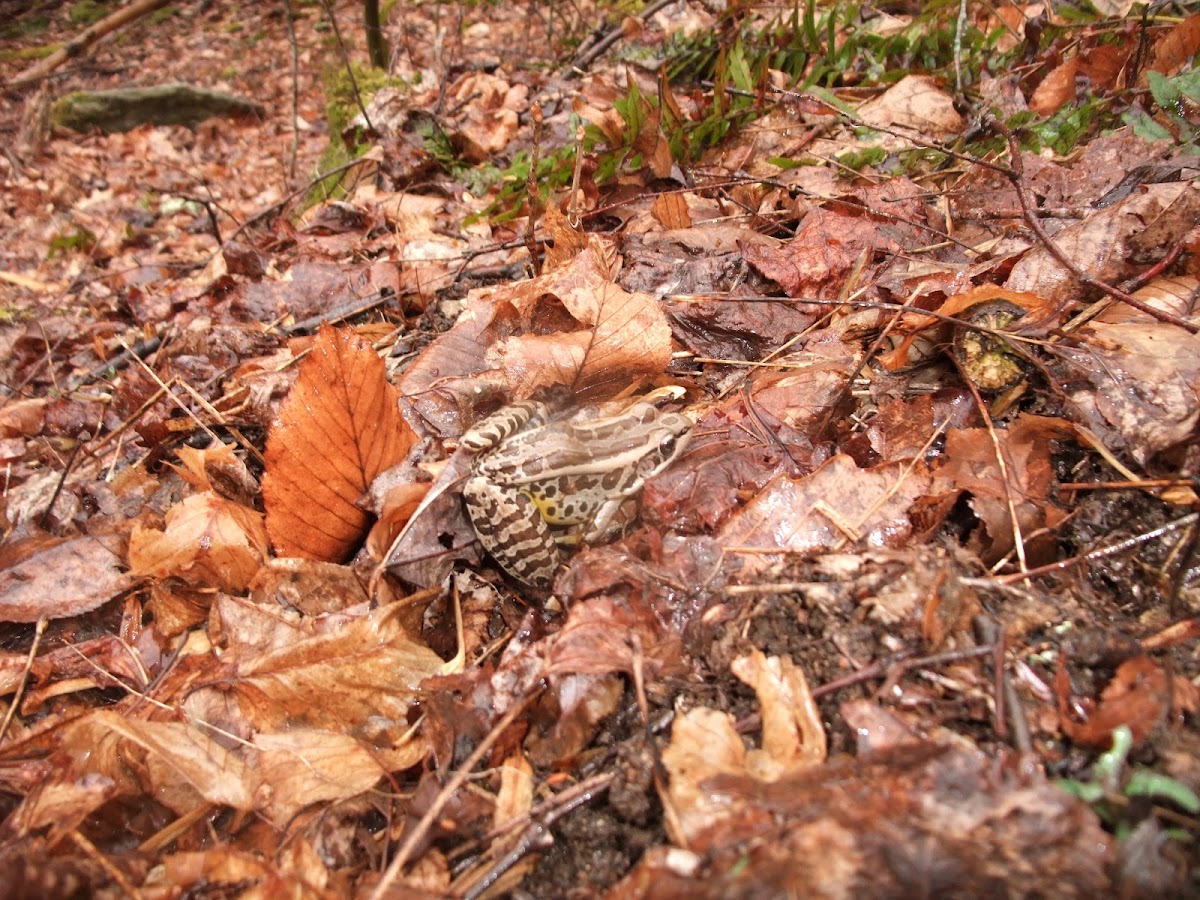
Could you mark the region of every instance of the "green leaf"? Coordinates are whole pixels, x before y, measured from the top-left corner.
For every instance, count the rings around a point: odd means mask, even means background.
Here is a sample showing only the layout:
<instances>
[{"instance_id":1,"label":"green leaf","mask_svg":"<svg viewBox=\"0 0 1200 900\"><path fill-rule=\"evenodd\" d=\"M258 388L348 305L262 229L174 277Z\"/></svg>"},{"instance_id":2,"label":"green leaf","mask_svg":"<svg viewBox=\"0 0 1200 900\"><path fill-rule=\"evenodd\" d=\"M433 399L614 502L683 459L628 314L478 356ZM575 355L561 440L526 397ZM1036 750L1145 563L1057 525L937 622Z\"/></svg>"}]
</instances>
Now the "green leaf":
<instances>
[{"instance_id":1,"label":"green leaf","mask_svg":"<svg viewBox=\"0 0 1200 900\"><path fill-rule=\"evenodd\" d=\"M1160 140L1171 140L1173 136L1166 128L1154 120L1144 110L1130 110L1123 115L1123 121L1132 128L1134 134L1142 140L1150 142Z\"/></svg>"},{"instance_id":2,"label":"green leaf","mask_svg":"<svg viewBox=\"0 0 1200 900\"><path fill-rule=\"evenodd\" d=\"M1167 799L1193 815L1200 811L1200 797L1185 785L1173 778L1144 769L1138 769L1131 773L1124 791L1127 796L1141 796Z\"/></svg>"},{"instance_id":3,"label":"green leaf","mask_svg":"<svg viewBox=\"0 0 1200 900\"><path fill-rule=\"evenodd\" d=\"M1148 83L1154 100L1161 108L1173 111L1179 102L1181 96L1178 88L1171 79L1169 79L1157 72L1151 71L1148 74Z\"/></svg>"},{"instance_id":4,"label":"green leaf","mask_svg":"<svg viewBox=\"0 0 1200 900\"><path fill-rule=\"evenodd\" d=\"M1104 788L1096 782L1084 782L1068 779L1059 779L1055 783L1058 788L1088 804L1094 804L1104 797Z\"/></svg>"}]
</instances>

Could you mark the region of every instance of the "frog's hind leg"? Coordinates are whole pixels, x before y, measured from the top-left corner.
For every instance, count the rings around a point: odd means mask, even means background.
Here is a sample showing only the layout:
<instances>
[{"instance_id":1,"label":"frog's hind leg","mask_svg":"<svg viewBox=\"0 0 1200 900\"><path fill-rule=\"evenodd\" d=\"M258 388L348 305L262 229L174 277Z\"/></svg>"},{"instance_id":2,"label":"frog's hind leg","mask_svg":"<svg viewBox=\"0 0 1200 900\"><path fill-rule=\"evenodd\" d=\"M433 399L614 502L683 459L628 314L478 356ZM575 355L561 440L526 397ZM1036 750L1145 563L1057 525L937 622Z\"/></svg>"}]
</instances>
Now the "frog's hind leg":
<instances>
[{"instance_id":1,"label":"frog's hind leg","mask_svg":"<svg viewBox=\"0 0 1200 900\"><path fill-rule=\"evenodd\" d=\"M499 491L485 478L469 478L462 491L476 533L483 547L510 576L523 583L538 588L549 589L561 563L561 557L550 527L531 498L520 491Z\"/></svg>"}]
</instances>

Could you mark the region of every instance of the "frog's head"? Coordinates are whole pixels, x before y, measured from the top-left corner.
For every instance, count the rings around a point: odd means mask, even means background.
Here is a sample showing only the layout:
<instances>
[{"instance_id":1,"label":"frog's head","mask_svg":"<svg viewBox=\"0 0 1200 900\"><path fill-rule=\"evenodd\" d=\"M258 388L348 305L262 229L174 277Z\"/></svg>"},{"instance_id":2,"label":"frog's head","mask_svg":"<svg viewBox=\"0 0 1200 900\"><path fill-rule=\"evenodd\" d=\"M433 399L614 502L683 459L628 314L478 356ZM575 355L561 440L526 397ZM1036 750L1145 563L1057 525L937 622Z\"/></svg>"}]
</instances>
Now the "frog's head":
<instances>
[{"instance_id":1,"label":"frog's head","mask_svg":"<svg viewBox=\"0 0 1200 900\"><path fill-rule=\"evenodd\" d=\"M658 412L652 425L647 426L647 452L639 462L638 466L642 479L649 478L666 468L680 456L690 441L693 423L686 415L673 412Z\"/></svg>"}]
</instances>

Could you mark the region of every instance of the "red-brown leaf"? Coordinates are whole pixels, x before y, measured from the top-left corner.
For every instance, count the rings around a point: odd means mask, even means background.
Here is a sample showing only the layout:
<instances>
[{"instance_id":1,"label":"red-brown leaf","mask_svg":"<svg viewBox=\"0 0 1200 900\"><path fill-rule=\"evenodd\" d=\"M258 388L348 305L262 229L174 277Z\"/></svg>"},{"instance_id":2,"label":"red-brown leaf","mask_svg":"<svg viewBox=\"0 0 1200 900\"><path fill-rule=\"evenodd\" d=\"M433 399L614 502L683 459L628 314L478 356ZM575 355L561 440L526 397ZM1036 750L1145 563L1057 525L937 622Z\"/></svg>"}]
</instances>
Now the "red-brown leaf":
<instances>
[{"instance_id":1,"label":"red-brown leaf","mask_svg":"<svg viewBox=\"0 0 1200 900\"><path fill-rule=\"evenodd\" d=\"M323 326L272 428L267 443L263 492L268 533L278 555L342 562L353 554L369 527L369 515L356 504L376 476L402 459L414 437L399 413L397 392L386 382L383 361L352 331Z\"/></svg>"}]
</instances>

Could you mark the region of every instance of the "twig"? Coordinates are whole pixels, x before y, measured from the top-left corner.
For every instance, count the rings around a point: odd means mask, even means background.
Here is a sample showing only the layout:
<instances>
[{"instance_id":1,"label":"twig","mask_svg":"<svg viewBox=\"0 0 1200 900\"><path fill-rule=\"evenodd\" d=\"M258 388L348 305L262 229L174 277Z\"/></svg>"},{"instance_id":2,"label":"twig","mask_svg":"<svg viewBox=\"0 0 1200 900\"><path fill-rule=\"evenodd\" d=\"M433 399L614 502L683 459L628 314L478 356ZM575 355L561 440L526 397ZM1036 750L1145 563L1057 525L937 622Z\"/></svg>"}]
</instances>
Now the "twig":
<instances>
[{"instance_id":1,"label":"twig","mask_svg":"<svg viewBox=\"0 0 1200 900\"><path fill-rule=\"evenodd\" d=\"M282 329L284 334L292 336L315 329L326 323L334 324L347 320L384 305L395 296L391 288L385 287L366 297L344 303L324 313L297 322Z\"/></svg>"},{"instance_id":2,"label":"twig","mask_svg":"<svg viewBox=\"0 0 1200 900\"><path fill-rule=\"evenodd\" d=\"M535 101L530 112L534 127L533 142L530 165L526 183L527 200L529 207L523 238L534 274L541 275L542 263L537 251L538 247L535 237L538 219L543 212L537 175L540 158L544 119L541 104Z\"/></svg>"},{"instance_id":3,"label":"twig","mask_svg":"<svg viewBox=\"0 0 1200 900\"><path fill-rule=\"evenodd\" d=\"M2 743L5 736L22 698L27 685L32 666L37 654L41 639L46 627L47 620L44 616L38 618L35 627L34 637L21 678L14 693L12 701L3 721L0 725L0 743Z\"/></svg>"},{"instance_id":4,"label":"twig","mask_svg":"<svg viewBox=\"0 0 1200 900\"><path fill-rule=\"evenodd\" d=\"M162 343L162 338L158 336L147 340L139 342L131 347L127 347L110 360L106 361L78 378L67 387L68 393L88 384L107 376L109 372L116 372L128 366L135 357L144 360L159 349Z\"/></svg>"},{"instance_id":5,"label":"twig","mask_svg":"<svg viewBox=\"0 0 1200 900\"><path fill-rule=\"evenodd\" d=\"M613 28L608 34L577 56L563 77L572 78L581 76L593 62L624 37L625 32L619 24ZM645 22L654 14L677 0L656 0L652 4L635 17Z\"/></svg>"},{"instance_id":6,"label":"twig","mask_svg":"<svg viewBox=\"0 0 1200 900\"><path fill-rule=\"evenodd\" d=\"M363 102L347 49L343 41L332 4L327 0L321 0L322 5L329 19L354 96L357 105L364 118L368 130L375 131Z\"/></svg>"},{"instance_id":7,"label":"twig","mask_svg":"<svg viewBox=\"0 0 1200 900\"><path fill-rule=\"evenodd\" d=\"M10 86L15 87L39 80L48 75L64 62L79 55L90 46L104 36L138 18L166 5L171 0L140 0L120 9L89 27L72 40L18 75L9 82Z\"/></svg>"},{"instance_id":8,"label":"twig","mask_svg":"<svg viewBox=\"0 0 1200 900\"><path fill-rule=\"evenodd\" d=\"M138 900L143 896L142 892L126 878L122 872L113 864L111 860L99 851L92 842L77 829L70 831L70 836L79 849L106 873L120 890L128 897Z\"/></svg>"},{"instance_id":9,"label":"twig","mask_svg":"<svg viewBox=\"0 0 1200 900\"><path fill-rule=\"evenodd\" d=\"M476 879L462 894L463 900L474 900L488 890L499 878L528 853L551 845L554 841L549 829L558 819L590 801L609 788L616 777L614 773L604 773L590 778L560 793L527 815L530 822L512 848ZM506 823L494 830L500 834L510 829L513 823Z\"/></svg>"},{"instance_id":10,"label":"twig","mask_svg":"<svg viewBox=\"0 0 1200 900\"><path fill-rule=\"evenodd\" d=\"M62 473L57 482L45 509L38 520L40 527L47 531L51 530L51 516L53 508L63 489L70 472L81 450L91 435L84 432L73 448L67 460ZM99 428L102 423L103 415L102 411L97 427Z\"/></svg>"},{"instance_id":11,"label":"twig","mask_svg":"<svg viewBox=\"0 0 1200 900\"><path fill-rule=\"evenodd\" d=\"M418 845L426 836L433 823L456 792L467 780L475 768L512 723L520 716L540 693L540 691L531 694L515 705L501 718L470 755L459 770L452 775L417 824L412 828L404 842L370 895L370 900L382 900L391 895L392 885L400 876Z\"/></svg>"},{"instance_id":12,"label":"twig","mask_svg":"<svg viewBox=\"0 0 1200 900\"><path fill-rule=\"evenodd\" d=\"M288 173L289 184L295 179L299 142L299 129L298 98L299 94L298 77L298 41L295 29L294 15L291 0L285 0L285 14L288 37L291 53L291 88L292 140L289 154Z\"/></svg>"},{"instance_id":13,"label":"twig","mask_svg":"<svg viewBox=\"0 0 1200 900\"><path fill-rule=\"evenodd\" d=\"M1144 534L1080 555L1065 560L1061 560L1025 571L986 579L980 579L978 583L985 584L990 583L1006 585L1044 574L1067 569L1085 562L1093 561L1115 555L1161 537L1169 532L1196 524L1200 519L1200 513L1191 513Z\"/></svg>"}]
</instances>

